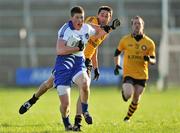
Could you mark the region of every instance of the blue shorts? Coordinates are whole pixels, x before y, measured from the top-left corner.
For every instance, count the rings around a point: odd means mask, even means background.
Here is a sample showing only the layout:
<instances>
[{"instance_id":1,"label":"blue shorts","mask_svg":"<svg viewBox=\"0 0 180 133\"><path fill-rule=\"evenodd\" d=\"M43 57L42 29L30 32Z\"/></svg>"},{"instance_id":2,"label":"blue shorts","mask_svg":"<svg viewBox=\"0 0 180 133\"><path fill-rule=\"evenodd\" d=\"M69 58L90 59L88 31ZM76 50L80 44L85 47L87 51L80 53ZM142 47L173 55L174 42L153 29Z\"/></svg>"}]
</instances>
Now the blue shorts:
<instances>
[{"instance_id":1,"label":"blue shorts","mask_svg":"<svg viewBox=\"0 0 180 133\"><path fill-rule=\"evenodd\" d=\"M79 57L74 55L65 55L61 56L57 56L56 61L56 63L54 69L54 81L55 89L58 85L71 86L72 80L75 75L80 72L84 70L85 70L84 60L83 57Z\"/></svg>"}]
</instances>

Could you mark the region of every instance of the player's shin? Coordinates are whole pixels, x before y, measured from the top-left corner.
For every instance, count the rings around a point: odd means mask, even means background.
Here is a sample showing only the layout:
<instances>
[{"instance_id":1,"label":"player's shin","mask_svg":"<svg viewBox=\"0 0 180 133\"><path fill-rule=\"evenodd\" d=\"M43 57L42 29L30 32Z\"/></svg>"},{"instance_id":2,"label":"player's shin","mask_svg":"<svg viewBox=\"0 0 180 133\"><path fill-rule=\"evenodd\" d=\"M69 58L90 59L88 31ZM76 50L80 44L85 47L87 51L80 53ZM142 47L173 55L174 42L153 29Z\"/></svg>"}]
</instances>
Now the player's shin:
<instances>
[{"instance_id":1,"label":"player's shin","mask_svg":"<svg viewBox=\"0 0 180 133\"><path fill-rule=\"evenodd\" d=\"M125 116L124 121L127 121L131 118L129 117L133 117L132 116L136 110L138 106L138 103L133 103L132 101L130 105L129 106L129 107L126 117Z\"/></svg>"},{"instance_id":2,"label":"player's shin","mask_svg":"<svg viewBox=\"0 0 180 133\"><path fill-rule=\"evenodd\" d=\"M40 85L38 90L35 94L36 97L38 98L42 95L49 89L53 87L53 79L51 83L51 81L46 81L44 82Z\"/></svg>"},{"instance_id":3,"label":"player's shin","mask_svg":"<svg viewBox=\"0 0 180 133\"><path fill-rule=\"evenodd\" d=\"M88 84L86 87L84 85L84 89L82 86L83 89L82 90L81 103L83 116L84 116L86 123L90 124L94 123L92 122L92 118L90 114L89 115L88 106L88 99L90 92Z\"/></svg>"},{"instance_id":4,"label":"player's shin","mask_svg":"<svg viewBox=\"0 0 180 133\"><path fill-rule=\"evenodd\" d=\"M64 108L61 104L60 109L60 111L62 116L62 120L66 131L67 130L68 132L68 130L72 130L72 126L69 119L69 108Z\"/></svg>"}]
</instances>

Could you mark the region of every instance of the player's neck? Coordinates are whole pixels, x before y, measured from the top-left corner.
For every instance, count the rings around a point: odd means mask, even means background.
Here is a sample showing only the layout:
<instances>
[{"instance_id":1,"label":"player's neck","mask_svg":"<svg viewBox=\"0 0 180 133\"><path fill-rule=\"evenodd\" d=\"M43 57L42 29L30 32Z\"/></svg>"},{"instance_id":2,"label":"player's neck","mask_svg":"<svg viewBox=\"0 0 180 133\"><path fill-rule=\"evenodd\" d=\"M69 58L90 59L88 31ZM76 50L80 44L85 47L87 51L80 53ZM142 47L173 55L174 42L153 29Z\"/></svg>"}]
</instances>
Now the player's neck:
<instances>
[{"instance_id":1,"label":"player's neck","mask_svg":"<svg viewBox=\"0 0 180 133\"><path fill-rule=\"evenodd\" d=\"M136 39L134 40L139 41L143 38L143 34L139 33L138 34L134 33L131 35Z\"/></svg>"}]
</instances>

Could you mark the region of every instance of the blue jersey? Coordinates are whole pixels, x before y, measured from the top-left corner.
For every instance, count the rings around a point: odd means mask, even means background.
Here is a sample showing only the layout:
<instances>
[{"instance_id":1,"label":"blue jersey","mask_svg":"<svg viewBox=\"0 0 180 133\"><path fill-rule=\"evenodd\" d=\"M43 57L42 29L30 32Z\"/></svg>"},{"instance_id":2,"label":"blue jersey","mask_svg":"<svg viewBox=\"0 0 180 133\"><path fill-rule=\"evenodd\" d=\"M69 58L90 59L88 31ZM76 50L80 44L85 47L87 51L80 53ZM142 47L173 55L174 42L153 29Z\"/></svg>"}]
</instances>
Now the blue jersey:
<instances>
[{"instance_id":1,"label":"blue jersey","mask_svg":"<svg viewBox=\"0 0 180 133\"><path fill-rule=\"evenodd\" d=\"M84 55L83 51L81 51L67 55L59 55L57 56L55 65L54 70L54 78L55 87L57 87L59 85L70 86L73 78L76 74L82 71L85 71L84 59ZM72 35L77 37L84 42L85 45L91 35L95 34L95 29L93 28L88 24L83 24L80 30L76 30L74 29L71 21L68 21L70 22L64 24L60 29L58 32L58 38L60 38L66 41L72 36Z\"/></svg>"}]
</instances>

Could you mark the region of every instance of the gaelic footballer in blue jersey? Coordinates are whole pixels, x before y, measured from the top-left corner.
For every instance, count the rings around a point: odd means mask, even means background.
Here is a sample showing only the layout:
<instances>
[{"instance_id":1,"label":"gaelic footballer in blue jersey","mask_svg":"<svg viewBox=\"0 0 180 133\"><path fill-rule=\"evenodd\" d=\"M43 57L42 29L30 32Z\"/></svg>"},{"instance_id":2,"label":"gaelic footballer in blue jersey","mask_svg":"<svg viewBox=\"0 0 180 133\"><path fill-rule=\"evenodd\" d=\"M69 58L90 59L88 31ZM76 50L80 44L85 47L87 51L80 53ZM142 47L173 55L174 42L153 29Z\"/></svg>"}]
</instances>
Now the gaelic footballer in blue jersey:
<instances>
[{"instance_id":1,"label":"gaelic footballer in blue jersey","mask_svg":"<svg viewBox=\"0 0 180 133\"><path fill-rule=\"evenodd\" d=\"M58 32L58 37L56 47L56 52L57 56L55 65L54 70L54 84L57 89L59 96L60 101L61 103L60 107L60 111L62 115L63 122L66 130L70 130L73 128L72 127L69 120L70 104L70 91L71 83L73 82L79 87L81 100L82 112L84 116L86 121L88 124L92 124L92 118L89 113L88 110L88 101L90 89L89 88L90 84L90 80L86 72L86 70L84 62L85 61L84 56L83 50L84 48L84 44L86 44L90 36L94 35L98 38L106 34L106 32L99 27L97 26L93 26L84 23L84 11L82 7L76 6L78 7L73 7L71 10L71 17L70 21L69 21L62 26ZM67 41L73 37L75 37L78 44L73 46L67 46Z\"/></svg>"}]
</instances>

